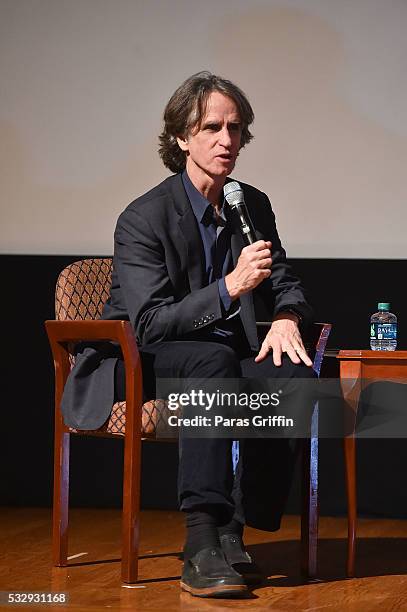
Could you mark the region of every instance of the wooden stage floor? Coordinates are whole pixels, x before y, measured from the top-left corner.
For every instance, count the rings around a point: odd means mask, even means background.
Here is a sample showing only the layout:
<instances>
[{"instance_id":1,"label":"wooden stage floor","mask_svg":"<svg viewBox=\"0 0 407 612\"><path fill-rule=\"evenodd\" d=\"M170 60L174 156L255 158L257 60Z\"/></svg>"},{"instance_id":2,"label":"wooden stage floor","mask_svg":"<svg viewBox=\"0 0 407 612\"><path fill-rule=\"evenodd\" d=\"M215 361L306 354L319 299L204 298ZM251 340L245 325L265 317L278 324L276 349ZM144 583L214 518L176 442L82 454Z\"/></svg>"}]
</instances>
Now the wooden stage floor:
<instances>
[{"instance_id":1,"label":"wooden stage floor","mask_svg":"<svg viewBox=\"0 0 407 612\"><path fill-rule=\"evenodd\" d=\"M346 520L342 518L320 518L319 580L307 585L301 578L299 568L299 517L285 516L281 531L271 534L247 528L245 539L249 549L269 577L266 583L254 589L249 600L199 599L180 591L179 584L182 562L179 557L183 542L183 517L179 512L147 511L142 512L140 581L131 588L124 587L120 580L120 510L71 510L69 553L72 557L68 568L52 568L50 564L51 512L47 509L28 509L2 508L0 512L1 535L0 544L0 591L26 591L66 592L69 596L69 605L44 604L30 607L39 610L100 610L173 611L190 612L228 610L256 611L265 610L275 611L364 612L407 610L407 520L360 519L357 555L357 578L349 580L344 577L346 546ZM0 606L0 610L12 610L22 606Z\"/></svg>"}]
</instances>

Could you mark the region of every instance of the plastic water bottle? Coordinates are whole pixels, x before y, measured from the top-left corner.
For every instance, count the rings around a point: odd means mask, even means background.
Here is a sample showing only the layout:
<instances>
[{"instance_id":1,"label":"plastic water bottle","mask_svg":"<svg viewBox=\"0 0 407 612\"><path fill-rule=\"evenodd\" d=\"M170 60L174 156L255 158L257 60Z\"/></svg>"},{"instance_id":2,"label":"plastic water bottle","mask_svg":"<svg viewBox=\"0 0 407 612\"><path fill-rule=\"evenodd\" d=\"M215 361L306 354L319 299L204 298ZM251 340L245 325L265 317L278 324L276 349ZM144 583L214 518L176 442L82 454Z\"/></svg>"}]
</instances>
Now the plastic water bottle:
<instances>
[{"instance_id":1,"label":"plastic water bottle","mask_svg":"<svg viewBox=\"0 0 407 612\"><path fill-rule=\"evenodd\" d=\"M371 318L370 333L370 345L372 350L387 351L395 350L397 345L397 317L390 312L390 303L378 303L378 312L374 313Z\"/></svg>"}]
</instances>

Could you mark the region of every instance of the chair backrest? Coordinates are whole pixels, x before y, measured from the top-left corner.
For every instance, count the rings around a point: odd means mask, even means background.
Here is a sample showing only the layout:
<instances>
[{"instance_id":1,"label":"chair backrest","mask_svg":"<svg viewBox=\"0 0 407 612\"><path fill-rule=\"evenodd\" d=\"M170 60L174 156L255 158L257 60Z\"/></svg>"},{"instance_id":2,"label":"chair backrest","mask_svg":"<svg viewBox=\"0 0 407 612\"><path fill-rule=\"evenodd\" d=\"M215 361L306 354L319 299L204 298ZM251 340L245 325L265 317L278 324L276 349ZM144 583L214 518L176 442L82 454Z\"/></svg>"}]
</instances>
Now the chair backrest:
<instances>
[{"instance_id":1,"label":"chair backrest","mask_svg":"<svg viewBox=\"0 0 407 612\"><path fill-rule=\"evenodd\" d=\"M112 271L112 258L92 258L75 262L66 267L59 275L56 286L55 301L56 320L73 320L100 319L103 307L109 296Z\"/></svg>"}]
</instances>

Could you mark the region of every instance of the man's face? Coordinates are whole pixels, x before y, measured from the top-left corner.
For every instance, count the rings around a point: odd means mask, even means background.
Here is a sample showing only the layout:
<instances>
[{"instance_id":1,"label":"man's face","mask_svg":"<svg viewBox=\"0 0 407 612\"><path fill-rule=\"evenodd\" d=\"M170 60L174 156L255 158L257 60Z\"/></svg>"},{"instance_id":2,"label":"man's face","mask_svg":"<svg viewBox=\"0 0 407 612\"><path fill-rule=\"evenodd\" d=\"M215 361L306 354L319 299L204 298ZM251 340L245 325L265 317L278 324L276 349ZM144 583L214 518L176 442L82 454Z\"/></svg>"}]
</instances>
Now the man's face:
<instances>
[{"instance_id":1,"label":"man's face","mask_svg":"<svg viewBox=\"0 0 407 612\"><path fill-rule=\"evenodd\" d=\"M195 126L185 140L178 138L178 143L182 150L187 153L186 169L191 179L197 178L201 180L208 176L214 179L225 178L232 172L240 149L242 126L237 106L233 100L219 92L215 91L210 94L207 103L206 112L200 125Z\"/></svg>"}]
</instances>

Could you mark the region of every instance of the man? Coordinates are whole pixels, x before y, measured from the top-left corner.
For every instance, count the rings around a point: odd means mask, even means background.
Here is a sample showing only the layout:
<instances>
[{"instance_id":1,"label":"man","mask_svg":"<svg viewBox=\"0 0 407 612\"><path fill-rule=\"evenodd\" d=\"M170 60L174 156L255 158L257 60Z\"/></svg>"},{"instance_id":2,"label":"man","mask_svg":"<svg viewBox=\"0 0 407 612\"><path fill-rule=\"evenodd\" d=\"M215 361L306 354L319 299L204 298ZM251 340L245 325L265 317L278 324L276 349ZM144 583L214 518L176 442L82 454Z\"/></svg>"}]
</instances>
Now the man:
<instances>
[{"instance_id":1,"label":"man","mask_svg":"<svg viewBox=\"0 0 407 612\"><path fill-rule=\"evenodd\" d=\"M299 280L291 273L278 235L272 210L267 196L251 186L241 184L257 238L253 245L245 246L240 232L231 224L229 210L224 203L223 188L242 147L252 139L249 127L255 117L246 96L231 82L203 71L187 79L174 93L165 109L160 154L165 165L176 174L130 204L120 217L116 229L111 293L102 316L108 319L129 318L134 327L142 359L144 384L153 393L155 376L190 379L274 377L287 378L312 376L311 362L304 348L298 325L311 316ZM184 565L181 587L196 596L231 596L247 593L247 584L260 578L258 570L245 550L242 538L244 523L268 530L277 529L288 490L293 463L293 454L286 440L244 440L235 478L233 472L230 438L189 439L180 434L179 492L180 507L186 514L187 535L184 551ZM93 348L78 353L76 365L67 383L62 407L67 424L83 429L99 427L109 415L113 401L124 398L123 360L108 349ZM256 328L256 317L273 321L260 346Z\"/></svg>"}]
</instances>

